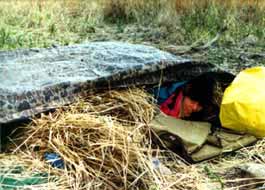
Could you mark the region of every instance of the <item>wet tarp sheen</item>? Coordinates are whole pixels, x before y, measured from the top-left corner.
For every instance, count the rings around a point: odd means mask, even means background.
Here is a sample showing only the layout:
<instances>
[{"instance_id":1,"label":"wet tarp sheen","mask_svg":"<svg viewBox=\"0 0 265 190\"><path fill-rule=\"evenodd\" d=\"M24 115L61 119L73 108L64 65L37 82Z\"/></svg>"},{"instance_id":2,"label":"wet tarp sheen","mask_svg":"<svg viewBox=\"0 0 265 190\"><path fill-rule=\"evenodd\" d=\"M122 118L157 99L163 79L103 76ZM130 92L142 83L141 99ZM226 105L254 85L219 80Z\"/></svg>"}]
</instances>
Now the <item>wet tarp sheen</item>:
<instances>
[{"instance_id":1,"label":"wet tarp sheen","mask_svg":"<svg viewBox=\"0 0 265 190\"><path fill-rule=\"evenodd\" d=\"M43 49L34 49L10 51L4 51L0 52L0 124L2 124L21 119L30 117L39 113L44 112L56 107L71 103L75 98L83 93L96 89L123 86L149 84L155 84L160 82L186 80L207 71L217 71L218 69L213 64L196 62L188 59L184 59L148 46L116 42L94 42L84 44Z\"/></svg>"}]
</instances>

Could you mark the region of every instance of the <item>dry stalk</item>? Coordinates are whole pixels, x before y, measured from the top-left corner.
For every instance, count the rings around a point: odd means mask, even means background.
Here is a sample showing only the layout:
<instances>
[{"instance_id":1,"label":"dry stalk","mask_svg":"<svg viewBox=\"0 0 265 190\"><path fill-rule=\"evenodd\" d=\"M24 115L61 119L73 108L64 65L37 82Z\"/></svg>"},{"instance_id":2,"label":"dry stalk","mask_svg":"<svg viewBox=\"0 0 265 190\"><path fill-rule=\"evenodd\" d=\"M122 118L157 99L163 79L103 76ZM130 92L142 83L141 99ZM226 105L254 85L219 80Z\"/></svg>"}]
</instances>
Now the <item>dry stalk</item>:
<instances>
[{"instance_id":1,"label":"dry stalk","mask_svg":"<svg viewBox=\"0 0 265 190\"><path fill-rule=\"evenodd\" d=\"M43 115L25 128L24 133L13 140L18 144L14 151L23 151L36 157L43 161L43 155L46 153L57 153L63 160L66 167L62 170L51 168L47 163L45 167L53 172L62 176L68 178L68 187L72 189L146 189L154 188L163 189L177 189L181 190L192 189L196 189L196 184L200 183L202 180L196 168L186 164L173 154L165 154L156 149L152 149L150 131L146 124L153 118L155 106L152 103L152 97L140 89L131 89L127 90L103 92L88 96L86 99L52 114ZM167 173L163 173L159 168L155 168L153 162L154 157L158 158L163 166L167 168Z\"/></svg>"}]
</instances>

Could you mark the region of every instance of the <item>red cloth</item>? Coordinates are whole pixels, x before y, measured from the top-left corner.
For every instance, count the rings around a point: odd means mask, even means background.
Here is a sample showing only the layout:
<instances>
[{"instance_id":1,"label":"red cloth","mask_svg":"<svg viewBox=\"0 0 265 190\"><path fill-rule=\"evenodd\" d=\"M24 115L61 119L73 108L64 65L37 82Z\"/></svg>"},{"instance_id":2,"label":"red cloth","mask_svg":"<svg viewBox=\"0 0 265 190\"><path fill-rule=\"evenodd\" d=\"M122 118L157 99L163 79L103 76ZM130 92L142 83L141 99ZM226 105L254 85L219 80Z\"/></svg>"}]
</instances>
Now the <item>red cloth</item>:
<instances>
[{"instance_id":1,"label":"red cloth","mask_svg":"<svg viewBox=\"0 0 265 190\"><path fill-rule=\"evenodd\" d=\"M179 94L172 94L165 102L160 105L160 110L167 115L172 116L176 118L179 118L180 116L181 107L181 103L183 96L182 90L181 92L180 90ZM169 106L169 105L173 103L174 99L175 101L173 108L174 109L170 109ZM173 98L176 96L177 96L177 98Z\"/></svg>"}]
</instances>

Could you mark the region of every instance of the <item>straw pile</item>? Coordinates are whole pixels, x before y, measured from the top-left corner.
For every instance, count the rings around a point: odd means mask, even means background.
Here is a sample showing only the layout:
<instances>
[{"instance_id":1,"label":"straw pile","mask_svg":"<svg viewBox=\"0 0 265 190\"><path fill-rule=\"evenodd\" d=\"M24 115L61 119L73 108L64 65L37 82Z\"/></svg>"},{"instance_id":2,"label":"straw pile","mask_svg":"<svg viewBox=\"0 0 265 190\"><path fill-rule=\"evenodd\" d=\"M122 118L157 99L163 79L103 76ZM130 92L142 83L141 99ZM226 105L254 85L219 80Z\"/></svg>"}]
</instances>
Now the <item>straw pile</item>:
<instances>
[{"instance_id":1,"label":"straw pile","mask_svg":"<svg viewBox=\"0 0 265 190\"><path fill-rule=\"evenodd\" d=\"M8 148L17 155L0 155L0 170L6 176L12 176L21 179L21 177L30 177L35 173L46 173L49 177L46 183L29 187L25 185L25 189L125 189L169 189L185 190L237 189L248 189L258 184L262 184L265 180L257 181L252 178L243 178L237 173L231 173L233 167L246 162L265 163L265 140L260 141L255 145L236 152L231 156L223 156L195 165L189 165L173 153L165 150L154 149L151 145L151 130L148 125L155 113L156 107L151 96L141 89L137 89L114 90L92 94L81 99L75 104L62 108L54 113L42 116L36 119L29 125L23 128L19 135L12 139L14 144ZM61 169L53 167L44 158L45 153L57 153L64 162L65 167ZM13 173L18 165L24 168L22 173Z\"/></svg>"},{"instance_id":2,"label":"straw pile","mask_svg":"<svg viewBox=\"0 0 265 190\"><path fill-rule=\"evenodd\" d=\"M183 162L174 154L152 148L151 143L151 132L149 128L146 124L152 119L155 112L155 106L151 97L141 89L131 89L118 91L113 90L88 96L84 99L75 104L57 111L52 114L42 116L24 129L23 133L15 138L13 141L16 145L13 152L23 152L45 163L43 156L46 153L58 153L63 160L65 165L64 169L51 168L49 164L45 165L47 171L51 174L59 175L69 180L62 186L69 189L181 189L179 190L196 189L196 185L202 181L202 175L199 175L198 170L194 167L189 166Z\"/></svg>"},{"instance_id":3,"label":"straw pile","mask_svg":"<svg viewBox=\"0 0 265 190\"><path fill-rule=\"evenodd\" d=\"M65 176L53 175L52 177L45 167L45 163L40 161L40 160L28 155L22 154L12 155L14 154L0 154L0 189L10 190L17 189L28 189L26 190L32 189L36 190L51 189L56 189L61 190L65 189L64 183L65 185L67 182L67 178L63 177Z\"/></svg>"},{"instance_id":4,"label":"straw pile","mask_svg":"<svg viewBox=\"0 0 265 190\"><path fill-rule=\"evenodd\" d=\"M260 164L260 166L264 165L265 161L265 139L262 139L255 144L251 146L245 147L237 151L200 163L195 166L199 171L200 174L206 174L205 181L200 185L206 185L200 190L209 189L238 190L263 189L264 189L265 185L265 177L256 177L245 171L240 169L242 165L243 166L250 164ZM263 167L258 169L263 172L265 171ZM209 188L205 188L205 186L209 186L209 185L213 187ZM250 171L254 171L253 167L252 169L247 170Z\"/></svg>"}]
</instances>

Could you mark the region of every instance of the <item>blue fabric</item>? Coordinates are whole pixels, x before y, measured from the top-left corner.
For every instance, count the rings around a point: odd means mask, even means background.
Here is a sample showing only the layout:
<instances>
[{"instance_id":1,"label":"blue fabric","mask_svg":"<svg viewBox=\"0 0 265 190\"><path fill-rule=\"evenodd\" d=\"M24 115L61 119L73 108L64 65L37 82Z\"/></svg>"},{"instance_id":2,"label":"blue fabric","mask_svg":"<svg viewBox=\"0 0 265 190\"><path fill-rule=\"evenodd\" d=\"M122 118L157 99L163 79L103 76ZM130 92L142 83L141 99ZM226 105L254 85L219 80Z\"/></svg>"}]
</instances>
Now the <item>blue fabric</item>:
<instances>
[{"instance_id":1,"label":"blue fabric","mask_svg":"<svg viewBox=\"0 0 265 190\"><path fill-rule=\"evenodd\" d=\"M157 102L159 105L163 103L168 98L176 91L176 89L182 86L187 82L185 81L180 82L172 83L171 85L167 86L162 86L154 88L153 91L154 96L157 100Z\"/></svg>"},{"instance_id":2,"label":"blue fabric","mask_svg":"<svg viewBox=\"0 0 265 190\"><path fill-rule=\"evenodd\" d=\"M45 158L52 166L53 167L61 169L65 168L64 167L64 162L60 156L61 155L59 155L55 153L45 153L44 158L45 156Z\"/></svg>"}]
</instances>

